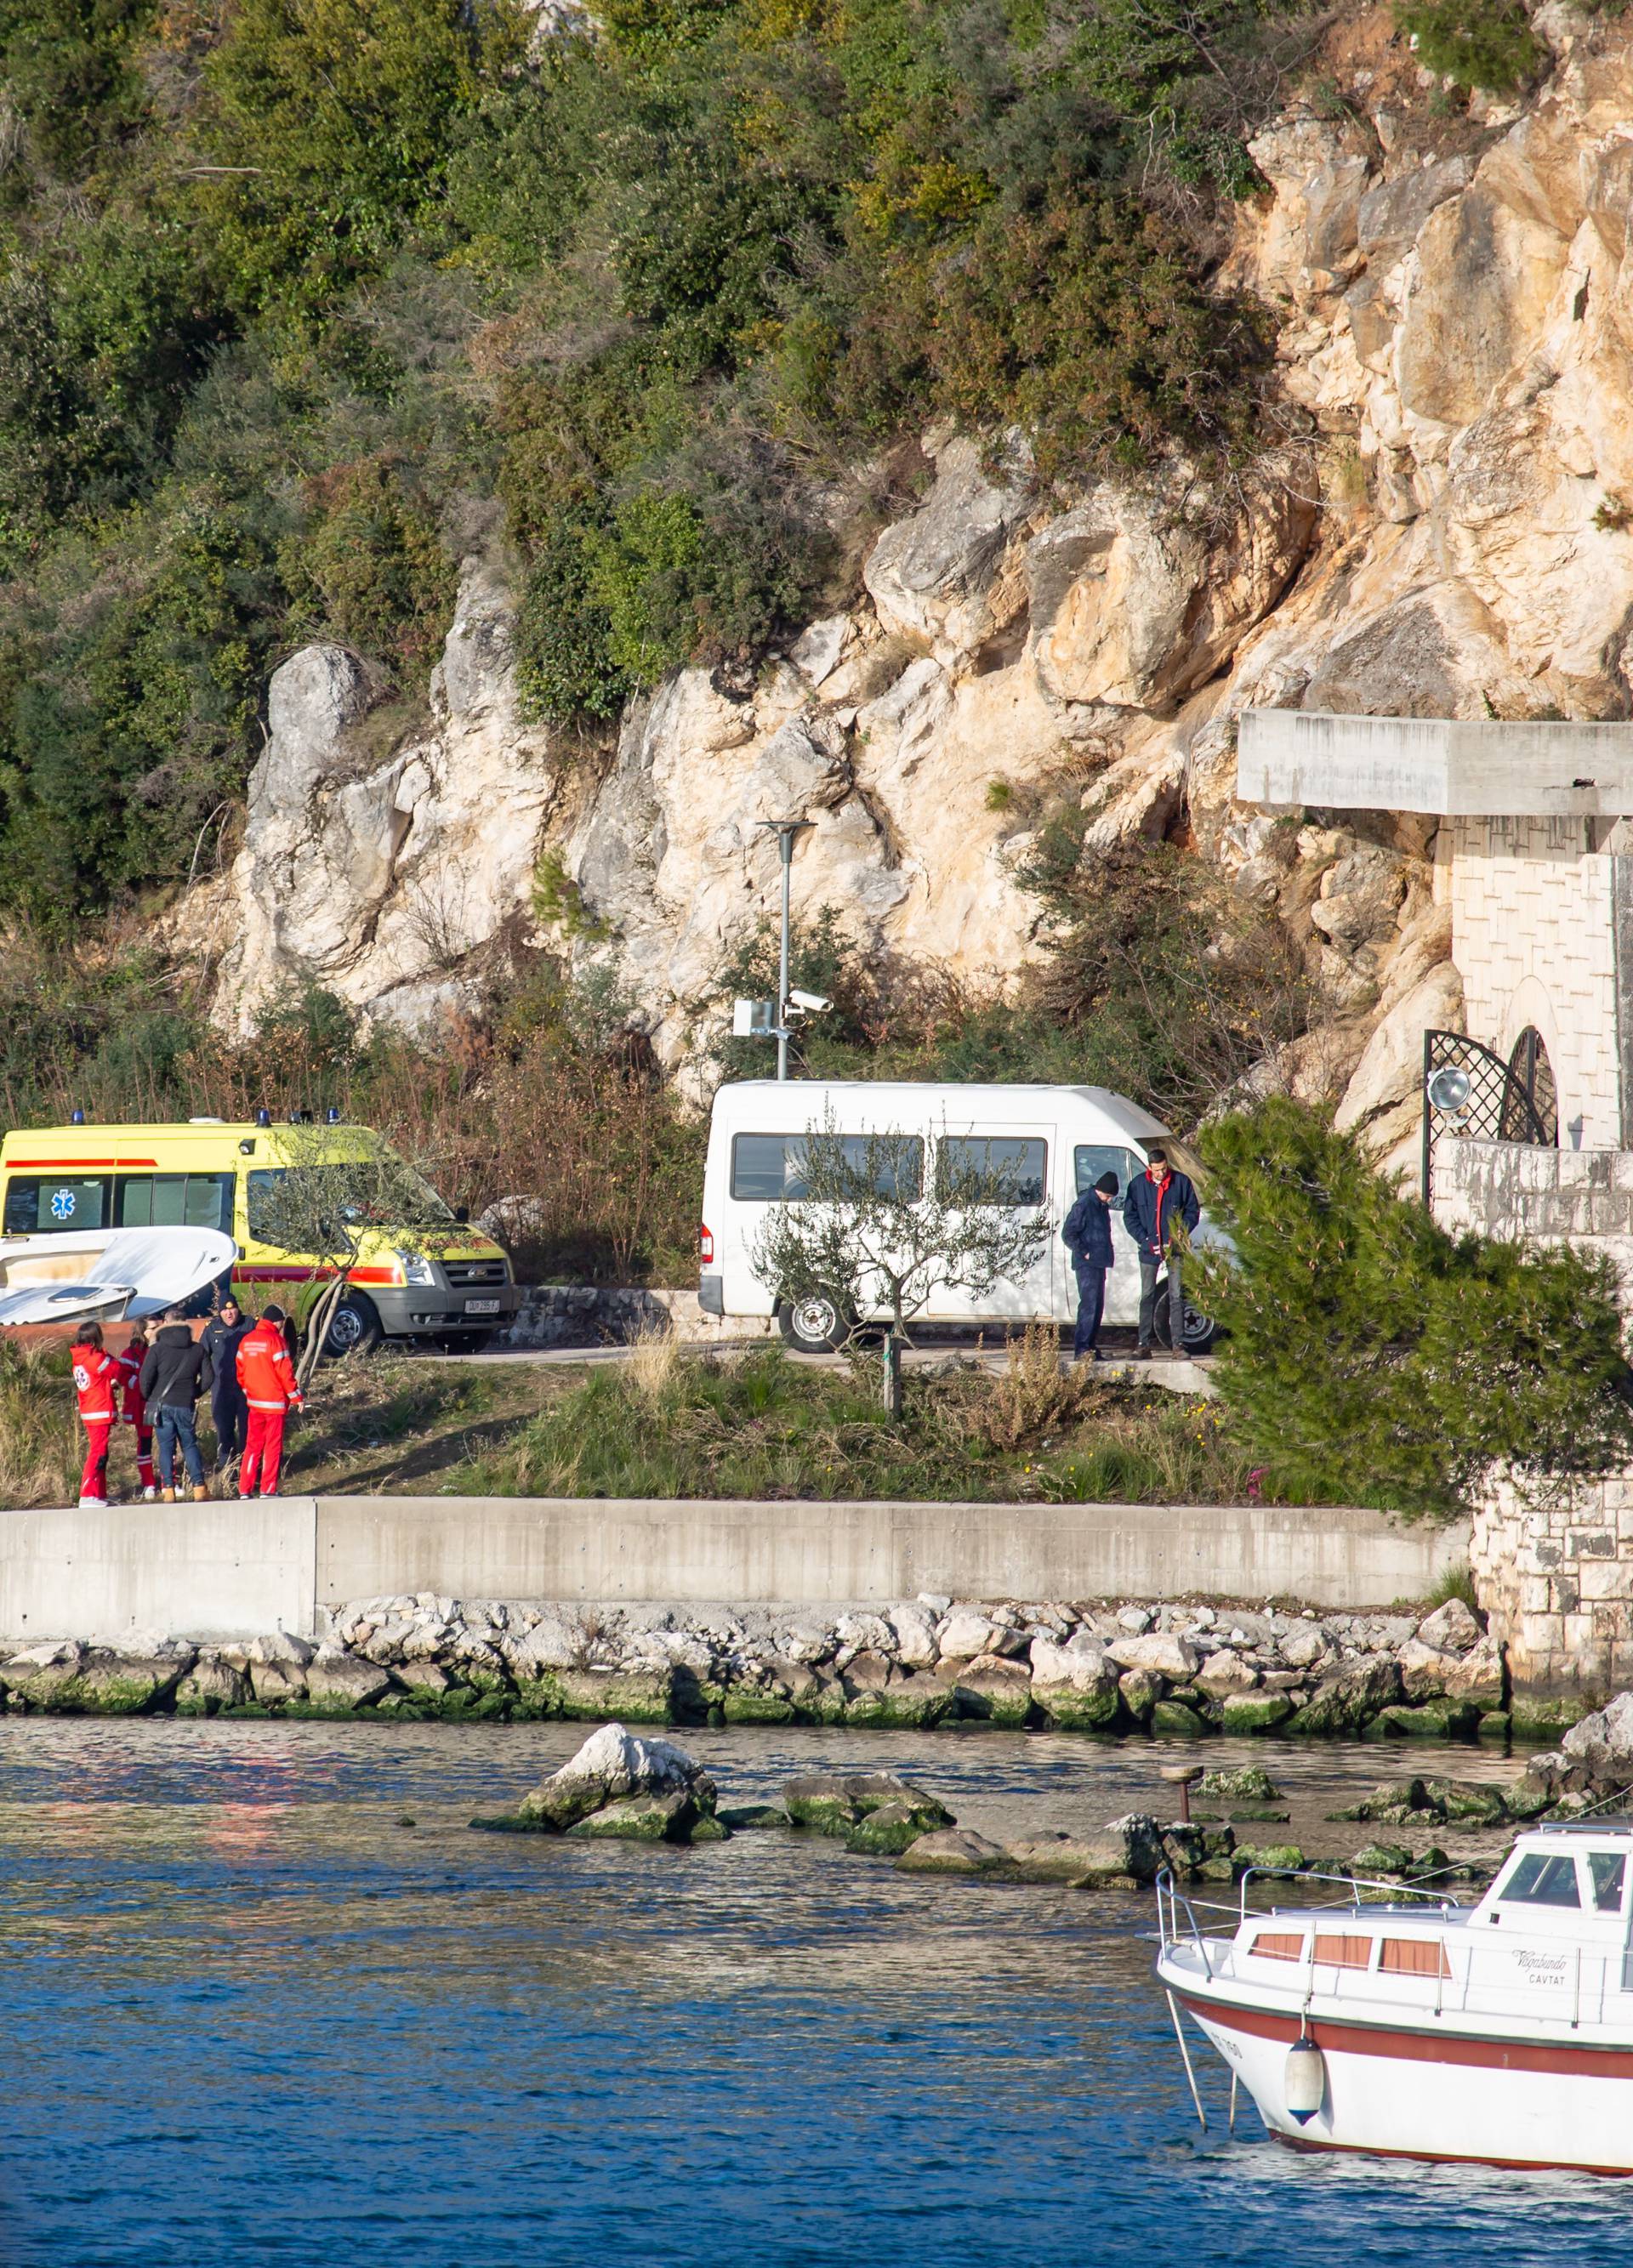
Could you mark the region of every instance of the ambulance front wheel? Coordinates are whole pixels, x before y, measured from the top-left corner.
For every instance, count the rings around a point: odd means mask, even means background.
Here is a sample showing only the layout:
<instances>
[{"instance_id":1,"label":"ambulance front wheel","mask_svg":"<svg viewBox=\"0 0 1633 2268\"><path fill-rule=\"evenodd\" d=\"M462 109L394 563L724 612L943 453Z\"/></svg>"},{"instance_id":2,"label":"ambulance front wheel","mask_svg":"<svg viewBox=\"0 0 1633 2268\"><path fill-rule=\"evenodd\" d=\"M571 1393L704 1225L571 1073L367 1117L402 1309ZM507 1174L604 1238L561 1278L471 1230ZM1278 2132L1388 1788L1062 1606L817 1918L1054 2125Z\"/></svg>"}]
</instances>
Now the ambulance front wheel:
<instances>
[{"instance_id":1,"label":"ambulance front wheel","mask_svg":"<svg viewBox=\"0 0 1633 2268\"><path fill-rule=\"evenodd\" d=\"M331 1316L322 1351L326 1359L366 1354L378 1347L384 1335L380 1317L372 1301L363 1293L348 1290Z\"/></svg>"}]
</instances>

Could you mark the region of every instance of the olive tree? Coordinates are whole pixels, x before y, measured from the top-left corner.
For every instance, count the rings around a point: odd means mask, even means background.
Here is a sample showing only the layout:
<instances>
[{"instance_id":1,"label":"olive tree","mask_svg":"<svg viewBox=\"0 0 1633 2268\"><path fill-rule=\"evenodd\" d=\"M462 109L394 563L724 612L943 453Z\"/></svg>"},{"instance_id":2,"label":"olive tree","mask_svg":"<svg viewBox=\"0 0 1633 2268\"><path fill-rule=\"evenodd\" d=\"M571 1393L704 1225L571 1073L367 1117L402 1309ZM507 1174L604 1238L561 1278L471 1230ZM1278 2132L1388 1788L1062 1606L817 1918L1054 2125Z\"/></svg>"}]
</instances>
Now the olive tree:
<instances>
[{"instance_id":1,"label":"olive tree","mask_svg":"<svg viewBox=\"0 0 1633 2268\"><path fill-rule=\"evenodd\" d=\"M307 1283L323 1285L305 1317L306 1336L297 1368L303 1388L314 1373L366 1233L388 1231L393 1246L405 1254L422 1254L437 1233L454 1226L454 1217L417 1171L383 1144L358 1140L353 1130L293 1124L278 1130L279 1164L255 1176L254 1236L306 1263Z\"/></svg>"},{"instance_id":2,"label":"olive tree","mask_svg":"<svg viewBox=\"0 0 1633 2268\"><path fill-rule=\"evenodd\" d=\"M927 1172L924 1138L896 1130L858 1135L841 1134L829 1109L824 1122L786 1146L786 1199L768 1206L750 1257L756 1276L780 1300L831 1307L839 1329L850 1334L863 1319L887 1317L892 1349L937 1288L983 1298L1001 1282L1028 1269L1044 1248L1048 1231L1041 1204L1022 1202L1012 1174L1001 1164L975 1161L969 1145L950 1145L943 1128ZM887 1401L896 1403L887 1355Z\"/></svg>"}]
</instances>

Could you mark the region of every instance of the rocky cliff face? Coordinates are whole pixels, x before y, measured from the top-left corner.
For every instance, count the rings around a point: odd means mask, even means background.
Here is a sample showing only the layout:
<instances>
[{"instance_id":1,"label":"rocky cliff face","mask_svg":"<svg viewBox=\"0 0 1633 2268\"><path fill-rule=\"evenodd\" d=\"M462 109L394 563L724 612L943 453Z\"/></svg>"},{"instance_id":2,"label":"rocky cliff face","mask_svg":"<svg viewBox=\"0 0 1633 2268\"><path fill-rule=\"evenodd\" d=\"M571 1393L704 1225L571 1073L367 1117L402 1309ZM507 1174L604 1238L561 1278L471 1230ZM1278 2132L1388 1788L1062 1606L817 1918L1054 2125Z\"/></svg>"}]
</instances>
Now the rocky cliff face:
<instances>
[{"instance_id":1,"label":"rocky cliff face","mask_svg":"<svg viewBox=\"0 0 1633 2268\"><path fill-rule=\"evenodd\" d=\"M1345 54L1345 114L1288 116L1252 145L1268 191L1242 208L1230 271L1278 311L1286 445L1224 482L1186 468L1099 485L1062 511L1016 455L998 466L961 436L929 436L935 479L918 509L876 539L853 610L810 625L746 688L685 670L627 711L610 762L559 744L519 720L502 585L469 567L425 727L370 758L362 673L336 648L307 648L278 671L243 851L228 880L181 919L231 940L220 965L220 1013L241 1022L289 976L314 977L371 1012L420 1025L469 991L507 937L533 924L536 862L558 858L673 1061L694 1038L698 1005L734 941L772 906L777 858L766 819L809 817L794 864L795 909L833 907L868 947L972 976L1008 978L1033 950L1037 907L1014 880L1039 808L1071 795L1094 813L1086 850L1182 828L1245 896L1276 909L1304 942L1333 1012L1260 1077L1329 1100L1399 1161L1409 1155L1416 1044L1424 1023L1456 1023L1460 993L1432 887L1430 823L1392 815L1266 814L1234 803L1235 716L1252 703L1378 713L1623 718L1633 704L1627 645L1633 593L1633 306L1626 271L1633 154L1633 63L1625 30L1547 10L1538 20L1556 54L1553 76L1525 110L1437 118L1386 23L1362 18Z\"/></svg>"}]
</instances>

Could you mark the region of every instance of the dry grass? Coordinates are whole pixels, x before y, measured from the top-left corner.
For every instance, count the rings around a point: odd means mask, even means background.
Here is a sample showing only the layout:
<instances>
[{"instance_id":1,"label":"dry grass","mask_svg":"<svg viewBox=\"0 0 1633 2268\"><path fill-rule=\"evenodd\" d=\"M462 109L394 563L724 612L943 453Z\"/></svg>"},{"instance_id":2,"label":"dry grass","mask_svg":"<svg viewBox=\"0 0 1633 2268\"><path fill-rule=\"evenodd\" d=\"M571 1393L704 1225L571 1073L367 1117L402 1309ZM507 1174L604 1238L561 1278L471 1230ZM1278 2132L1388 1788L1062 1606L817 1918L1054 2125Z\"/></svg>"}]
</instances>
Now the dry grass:
<instances>
[{"instance_id":1,"label":"dry grass","mask_svg":"<svg viewBox=\"0 0 1633 2268\"><path fill-rule=\"evenodd\" d=\"M77 1418L64 1351L0 1343L0 1506L11 1509L76 1502L85 1452L85 1436ZM129 1430L115 1428L109 1472L110 1489L117 1494L134 1476Z\"/></svg>"},{"instance_id":2,"label":"dry grass","mask_svg":"<svg viewBox=\"0 0 1633 2268\"><path fill-rule=\"evenodd\" d=\"M659 1399L670 1387L680 1359L680 1343L669 1319L652 1318L643 1323L631 1339L625 1367L633 1388L650 1402Z\"/></svg>"}]
</instances>

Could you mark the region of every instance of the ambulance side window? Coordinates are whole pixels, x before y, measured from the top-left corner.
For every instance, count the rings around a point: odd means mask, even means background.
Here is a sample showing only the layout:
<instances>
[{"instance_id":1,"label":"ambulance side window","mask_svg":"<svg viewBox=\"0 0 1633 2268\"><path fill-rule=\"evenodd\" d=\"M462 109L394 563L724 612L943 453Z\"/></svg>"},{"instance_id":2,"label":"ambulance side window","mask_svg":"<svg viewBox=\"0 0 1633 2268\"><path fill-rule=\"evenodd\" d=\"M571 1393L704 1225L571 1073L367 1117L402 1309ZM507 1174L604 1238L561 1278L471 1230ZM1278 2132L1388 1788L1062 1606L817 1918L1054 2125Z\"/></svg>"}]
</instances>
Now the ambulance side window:
<instances>
[{"instance_id":1,"label":"ambulance side window","mask_svg":"<svg viewBox=\"0 0 1633 2268\"><path fill-rule=\"evenodd\" d=\"M7 1184L3 1226L6 1234L45 1233L101 1228L106 1221L109 1184L106 1180L53 1176L12 1176Z\"/></svg>"},{"instance_id":2,"label":"ambulance side window","mask_svg":"<svg viewBox=\"0 0 1633 2268\"><path fill-rule=\"evenodd\" d=\"M119 1183L118 1220L121 1226L192 1226L233 1233L233 1209L235 1179L231 1174L162 1174L126 1178Z\"/></svg>"},{"instance_id":3,"label":"ambulance side window","mask_svg":"<svg viewBox=\"0 0 1633 2268\"><path fill-rule=\"evenodd\" d=\"M276 1224L274 1210L277 1190L284 1177L284 1168L251 1170L246 1177L246 1204L248 1233L252 1241L282 1248L270 1232Z\"/></svg>"}]
</instances>

